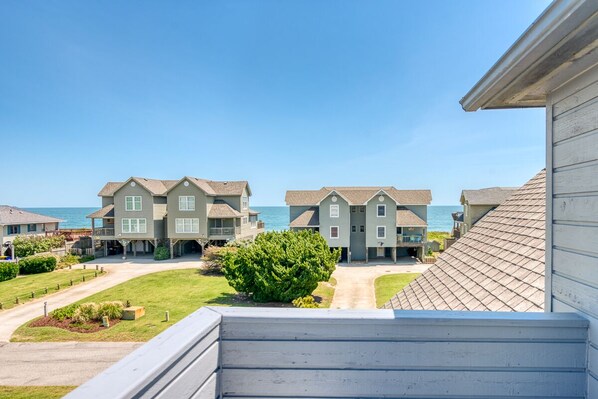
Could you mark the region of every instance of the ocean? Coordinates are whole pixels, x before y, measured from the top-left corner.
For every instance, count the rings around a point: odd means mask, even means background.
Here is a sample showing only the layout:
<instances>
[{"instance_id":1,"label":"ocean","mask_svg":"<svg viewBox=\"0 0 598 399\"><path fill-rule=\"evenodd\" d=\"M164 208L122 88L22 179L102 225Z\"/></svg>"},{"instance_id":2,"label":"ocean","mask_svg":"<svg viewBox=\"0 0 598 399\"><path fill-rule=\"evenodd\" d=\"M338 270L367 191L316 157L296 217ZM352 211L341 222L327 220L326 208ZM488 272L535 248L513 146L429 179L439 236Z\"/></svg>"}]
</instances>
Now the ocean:
<instances>
[{"instance_id":1,"label":"ocean","mask_svg":"<svg viewBox=\"0 0 598 399\"><path fill-rule=\"evenodd\" d=\"M29 211L54 217L65 220L59 225L63 228L91 228L91 220L84 217L98 209L93 207L76 207L74 208L24 208ZM451 213L462 210L462 206L428 206L428 231L451 231L453 224ZM260 219L265 222L266 230L270 231L275 230L284 230L288 228L289 220L289 214L288 207L284 206L267 206L257 207L251 208L261 212Z\"/></svg>"}]
</instances>

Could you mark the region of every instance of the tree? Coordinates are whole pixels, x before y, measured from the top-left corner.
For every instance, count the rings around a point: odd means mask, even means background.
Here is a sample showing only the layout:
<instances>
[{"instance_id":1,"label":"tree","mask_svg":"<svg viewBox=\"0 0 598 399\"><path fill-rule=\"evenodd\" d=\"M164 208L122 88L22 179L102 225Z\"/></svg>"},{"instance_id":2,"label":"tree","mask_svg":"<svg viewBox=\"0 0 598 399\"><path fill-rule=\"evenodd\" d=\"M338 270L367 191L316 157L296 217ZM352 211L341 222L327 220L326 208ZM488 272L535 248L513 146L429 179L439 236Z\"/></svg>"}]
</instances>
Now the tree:
<instances>
[{"instance_id":1,"label":"tree","mask_svg":"<svg viewBox=\"0 0 598 399\"><path fill-rule=\"evenodd\" d=\"M260 302L274 301L289 302L295 299L309 295L315 290L319 282L328 281L340 257L340 249L330 250L324 238L318 234L308 230L298 232L289 231L279 232L270 232L258 235L253 243L240 247L234 252L224 254L224 274L230 285L238 291L250 295L253 300Z\"/></svg>"}]
</instances>

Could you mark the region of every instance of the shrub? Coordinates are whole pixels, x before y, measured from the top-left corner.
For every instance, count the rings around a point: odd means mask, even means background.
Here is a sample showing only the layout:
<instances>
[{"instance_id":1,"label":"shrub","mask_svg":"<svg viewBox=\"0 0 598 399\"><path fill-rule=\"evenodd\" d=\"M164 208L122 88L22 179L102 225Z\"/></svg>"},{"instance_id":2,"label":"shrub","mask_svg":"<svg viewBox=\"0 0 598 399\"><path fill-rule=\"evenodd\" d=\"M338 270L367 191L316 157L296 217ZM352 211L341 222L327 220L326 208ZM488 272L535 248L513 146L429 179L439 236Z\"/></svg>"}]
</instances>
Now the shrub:
<instances>
[{"instance_id":1,"label":"shrub","mask_svg":"<svg viewBox=\"0 0 598 399\"><path fill-rule=\"evenodd\" d=\"M204 264L202 268L202 273L209 275L223 275L224 258L227 253L237 251L237 247L231 246L219 247L215 246L211 246L206 248L202 257Z\"/></svg>"},{"instance_id":2,"label":"shrub","mask_svg":"<svg viewBox=\"0 0 598 399\"><path fill-rule=\"evenodd\" d=\"M33 274L49 272L55 270L57 265L56 258L51 256L34 256L25 258L19 261L19 268L21 274Z\"/></svg>"},{"instance_id":3,"label":"shrub","mask_svg":"<svg viewBox=\"0 0 598 399\"><path fill-rule=\"evenodd\" d=\"M169 249L163 246L159 246L155 248L154 255L154 260L158 260L157 261L169 259L170 255Z\"/></svg>"},{"instance_id":4,"label":"shrub","mask_svg":"<svg viewBox=\"0 0 598 399\"><path fill-rule=\"evenodd\" d=\"M73 316L75 312L79 305L73 304L65 307L59 308L51 312L50 316L55 319L59 321L62 321L66 319L73 318Z\"/></svg>"},{"instance_id":5,"label":"shrub","mask_svg":"<svg viewBox=\"0 0 598 399\"><path fill-rule=\"evenodd\" d=\"M21 236L17 236L13 241L14 248L16 257L24 257L33 255L42 252L46 252L54 248L58 248L63 247L66 239L62 236L51 236L47 237L35 236L31 237Z\"/></svg>"},{"instance_id":6,"label":"shrub","mask_svg":"<svg viewBox=\"0 0 598 399\"><path fill-rule=\"evenodd\" d=\"M319 306L318 304L315 300L313 296L309 295L308 296L297 298L292 301L292 303L295 307L300 308L318 308Z\"/></svg>"},{"instance_id":7,"label":"shrub","mask_svg":"<svg viewBox=\"0 0 598 399\"><path fill-rule=\"evenodd\" d=\"M88 322L94 320L98 320L98 315L99 305L95 303L83 303L77 307L73 314L72 318L74 322L79 323L83 323Z\"/></svg>"},{"instance_id":8,"label":"shrub","mask_svg":"<svg viewBox=\"0 0 598 399\"><path fill-rule=\"evenodd\" d=\"M305 230L298 232L289 231L277 232L270 232L258 235L253 243L246 246L241 246L234 252L227 252L224 256L224 274L230 285L238 291L250 295L255 301L262 302L273 301L290 302L294 299L310 295L316 288L319 281L328 281L340 257L340 249L330 250L325 239L320 234Z\"/></svg>"},{"instance_id":9,"label":"shrub","mask_svg":"<svg viewBox=\"0 0 598 399\"><path fill-rule=\"evenodd\" d=\"M107 302L103 302L99 303L98 308L97 314L98 318L96 319L101 320L105 316L110 320L122 319L123 311L124 307L123 302L119 301L109 301Z\"/></svg>"},{"instance_id":10,"label":"shrub","mask_svg":"<svg viewBox=\"0 0 598 399\"><path fill-rule=\"evenodd\" d=\"M84 255L80 257L79 262L82 263L88 262L94 260L95 260L95 256L91 255Z\"/></svg>"},{"instance_id":11,"label":"shrub","mask_svg":"<svg viewBox=\"0 0 598 399\"><path fill-rule=\"evenodd\" d=\"M76 255L70 254L68 254L61 257L60 258L57 265L57 268L61 269L66 267L80 263L80 257Z\"/></svg>"},{"instance_id":12,"label":"shrub","mask_svg":"<svg viewBox=\"0 0 598 399\"><path fill-rule=\"evenodd\" d=\"M4 262L0 263L0 282L3 281L14 279L18 274L19 270L19 266L17 263L9 262Z\"/></svg>"}]
</instances>

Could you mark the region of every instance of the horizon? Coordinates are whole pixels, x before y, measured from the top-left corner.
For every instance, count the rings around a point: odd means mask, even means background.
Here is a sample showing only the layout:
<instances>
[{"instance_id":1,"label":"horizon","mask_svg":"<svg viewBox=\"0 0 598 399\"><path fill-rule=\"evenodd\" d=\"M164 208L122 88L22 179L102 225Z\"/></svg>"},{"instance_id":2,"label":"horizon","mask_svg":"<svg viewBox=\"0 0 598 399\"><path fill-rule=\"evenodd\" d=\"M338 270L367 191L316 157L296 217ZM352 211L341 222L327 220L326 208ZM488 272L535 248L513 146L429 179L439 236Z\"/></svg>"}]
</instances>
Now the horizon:
<instances>
[{"instance_id":1,"label":"horizon","mask_svg":"<svg viewBox=\"0 0 598 399\"><path fill-rule=\"evenodd\" d=\"M0 116L4 150L13 161L4 174L1 202L25 208L98 206L97 192L108 181L123 181L137 175L160 179L193 176L215 180L248 180L253 190L253 206L284 206L284 192L289 189L312 189L332 185L392 185L400 189L431 189L434 207L458 201L461 190L497 186L521 186L545 166L544 132L546 119L542 109L507 110L465 113L458 102L543 10L549 2L511 0L495 3L474 1L409 3L388 1L372 3L334 0L323 2L232 1L212 3L137 3L0 2L0 12L9 16L0 27L0 51L7 56L0 66Z\"/></svg>"}]
</instances>

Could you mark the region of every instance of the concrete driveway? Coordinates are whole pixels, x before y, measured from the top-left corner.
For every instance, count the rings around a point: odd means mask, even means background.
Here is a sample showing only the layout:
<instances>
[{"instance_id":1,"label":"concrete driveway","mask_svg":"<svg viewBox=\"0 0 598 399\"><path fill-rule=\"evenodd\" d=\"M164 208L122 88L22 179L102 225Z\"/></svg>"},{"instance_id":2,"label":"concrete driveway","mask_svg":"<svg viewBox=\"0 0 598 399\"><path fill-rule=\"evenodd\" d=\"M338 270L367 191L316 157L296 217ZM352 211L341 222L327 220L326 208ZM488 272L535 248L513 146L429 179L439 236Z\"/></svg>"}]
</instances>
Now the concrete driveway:
<instances>
[{"instance_id":1,"label":"concrete driveway","mask_svg":"<svg viewBox=\"0 0 598 399\"><path fill-rule=\"evenodd\" d=\"M392 263L384 264L377 264L373 263L365 264L339 264L332 276L337 280L337 284L330 309L376 309L376 300L375 295L374 280L379 277L386 274L409 273L420 273L428 269L431 265L417 262L413 259L408 258L404 259L400 259L397 264Z\"/></svg>"},{"instance_id":2,"label":"concrete driveway","mask_svg":"<svg viewBox=\"0 0 598 399\"><path fill-rule=\"evenodd\" d=\"M80 284L56 293L48 295L8 310L0 311L0 342L8 342L14 331L24 323L36 317L43 315L43 303L48 302L48 311L65 306L91 295L136 277L161 271L180 269L199 268L202 263L195 257L185 257L157 262L150 257L128 258L125 262L119 257L113 257L101 258L85 264L88 268L95 269L95 265L103 267L107 274L84 284ZM82 268L84 265L77 265L72 268Z\"/></svg>"}]
</instances>

